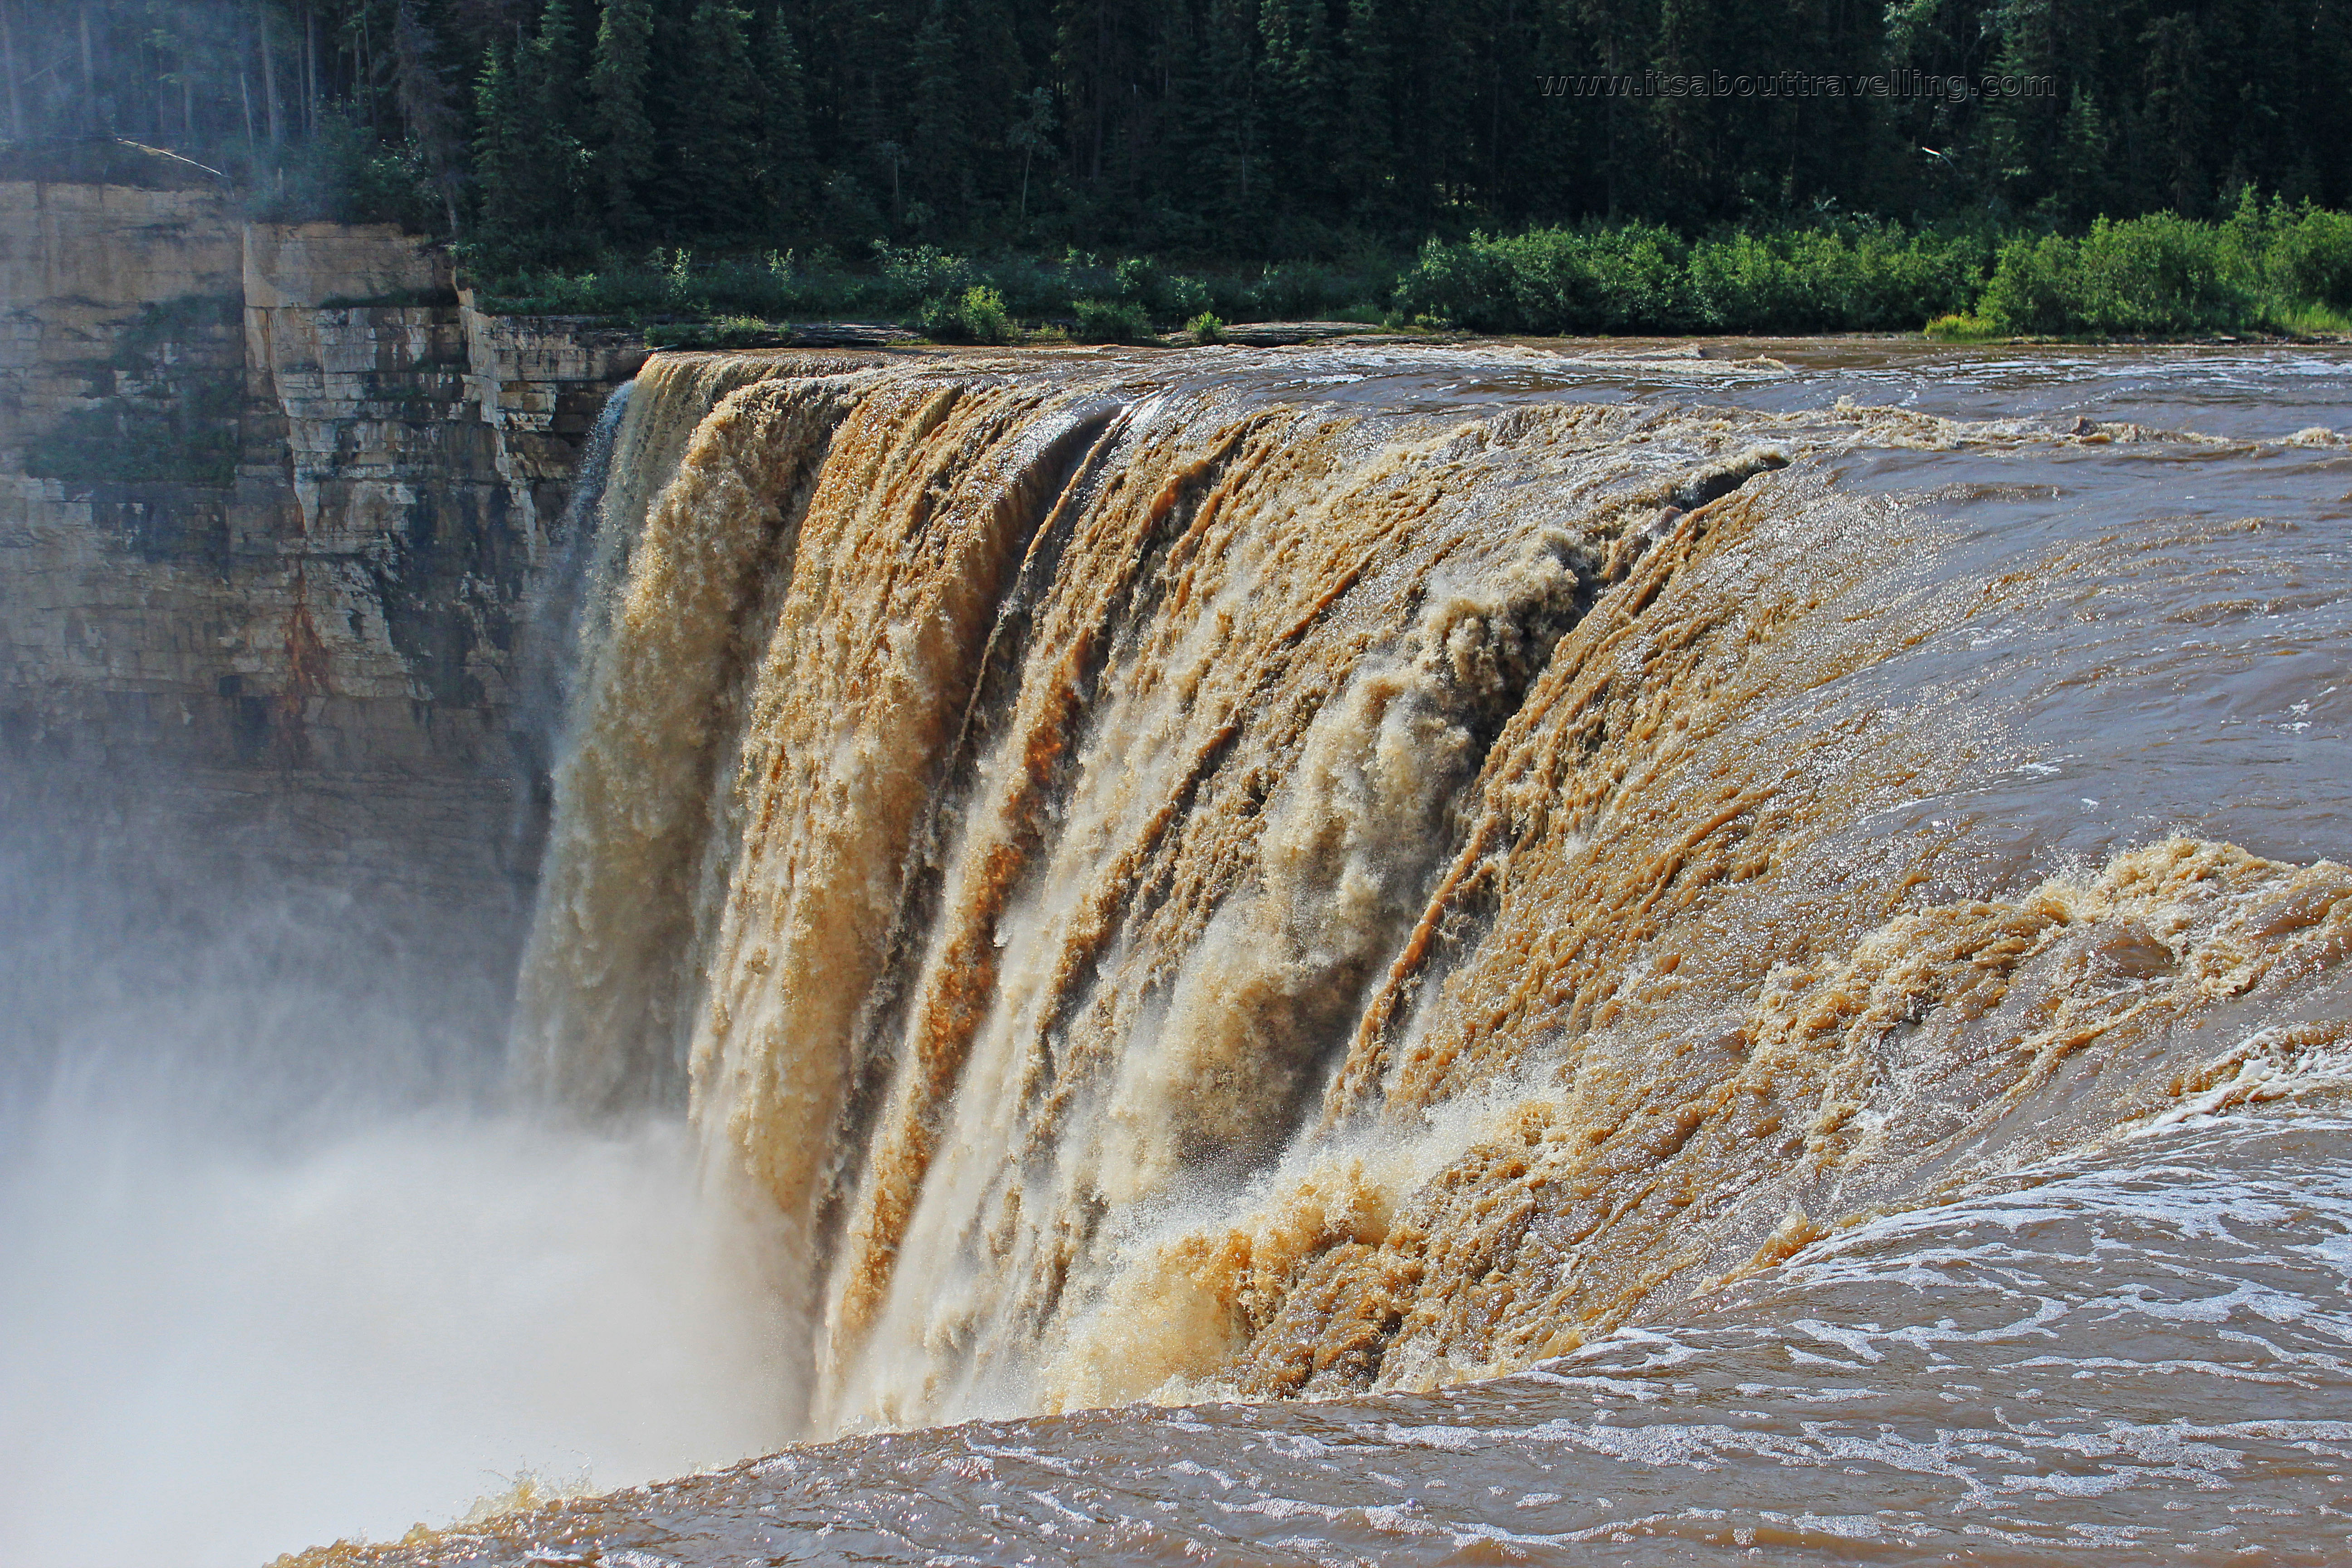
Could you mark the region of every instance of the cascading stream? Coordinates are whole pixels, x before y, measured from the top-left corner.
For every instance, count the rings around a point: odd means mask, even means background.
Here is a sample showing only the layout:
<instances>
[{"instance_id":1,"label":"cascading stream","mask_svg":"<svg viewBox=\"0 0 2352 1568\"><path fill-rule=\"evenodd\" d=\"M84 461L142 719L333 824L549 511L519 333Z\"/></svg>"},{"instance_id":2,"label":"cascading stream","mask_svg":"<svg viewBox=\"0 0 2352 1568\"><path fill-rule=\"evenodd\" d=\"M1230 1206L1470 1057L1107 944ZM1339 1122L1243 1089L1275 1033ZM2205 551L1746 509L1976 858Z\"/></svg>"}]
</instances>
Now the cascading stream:
<instances>
[{"instance_id":1,"label":"cascading stream","mask_svg":"<svg viewBox=\"0 0 2352 1568\"><path fill-rule=\"evenodd\" d=\"M2224 1048L2250 1019L2288 1018L2303 1055L2336 1049L2322 995L2352 939L2352 875L2152 828L2123 835L2095 859L1985 856L1963 823L1907 818L1914 803L2039 765L2038 710L1989 662L1905 686L1920 661L2101 593L2116 552L2189 548L2161 535L1977 563L1949 522L1866 476L1919 461L2042 462L2157 439L2133 427L2070 434L1847 404L1790 413L1689 397L1595 403L1538 395L1350 400L1349 365L1211 352L1149 360L662 356L633 392L605 489L549 858L521 992L517 1062L546 1092L590 1111L687 1094L711 1161L763 1189L788 1230L808 1431L1078 1407L1191 1389L1285 1394L1424 1387L1514 1369L1785 1257L1845 1217L2063 1149L2249 1069ZM1370 367L1420 386L1456 373L1430 350ZM1493 375L1535 374L1491 349Z\"/></svg>"}]
</instances>

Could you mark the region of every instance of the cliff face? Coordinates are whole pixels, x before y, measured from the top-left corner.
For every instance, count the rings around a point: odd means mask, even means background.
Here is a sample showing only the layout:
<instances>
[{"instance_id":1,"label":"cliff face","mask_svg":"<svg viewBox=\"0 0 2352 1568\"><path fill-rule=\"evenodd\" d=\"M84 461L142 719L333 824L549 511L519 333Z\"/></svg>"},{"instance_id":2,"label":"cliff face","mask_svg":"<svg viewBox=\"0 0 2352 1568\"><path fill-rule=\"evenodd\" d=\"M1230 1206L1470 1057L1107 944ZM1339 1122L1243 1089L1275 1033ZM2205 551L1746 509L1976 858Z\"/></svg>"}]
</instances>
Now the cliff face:
<instances>
[{"instance_id":1,"label":"cliff face","mask_svg":"<svg viewBox=\"0 0 2352 1568\"><path fill-rule=\"evenodd\" d=\"M445 258L391 228L245 224L218 190L0 183L0 762L13 787L76 811L98 795L144 819L193 826L196 844L476 895L517 875L517 805L530 772L515 662L537 570L556 543L571 479L601 402L645 357L626 334L479 315L454 293Z\"/></svg>"}]
</instances>

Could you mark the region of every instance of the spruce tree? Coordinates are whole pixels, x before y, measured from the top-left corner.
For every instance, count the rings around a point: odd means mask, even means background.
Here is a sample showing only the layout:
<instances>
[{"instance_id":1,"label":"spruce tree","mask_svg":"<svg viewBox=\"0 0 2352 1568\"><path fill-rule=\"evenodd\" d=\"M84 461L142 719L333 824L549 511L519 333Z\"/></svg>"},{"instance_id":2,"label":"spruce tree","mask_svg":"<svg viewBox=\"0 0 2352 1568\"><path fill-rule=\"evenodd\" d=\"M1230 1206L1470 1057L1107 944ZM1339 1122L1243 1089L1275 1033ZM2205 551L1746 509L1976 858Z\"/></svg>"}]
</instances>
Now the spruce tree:
<instances>
[{"instance_id":1,"label":"spruce tree","mask_svg":"<svg viewBox=\"0 0 2352 1568\"><path fill-rule=\"evenodd\" d=\"M516 230L518 188L522 181L515 149L516 91L513 77L506 53L495 41L486 48L474 88L475 133L472 150L479 221L482 233L495 243L504 243Z\"/></svg>"},{"instance_id":2,"label":"spruce tree","mask_svg":"<svg viewBox=\"0 0 2352 1568\"><path fill-rule=\"evenodd\" d=\"M734 0L698 0L691 15L687 37L685 89L677 99L675 179L665 190L658 209L688 234L733 236L761 226L767 205L763 195L762 90L751 66L749 16Z\"/></svg>"},{"instance_id":3,"label":"spruce tree","mask_svg":"<svg viewBox=\"0 0 2352 1568\"><path fill-rule=\"evenodd\" d=\"M1211 238L1219 246L1230 246L1257 217L1268 200L1262 163L1260 74L1256 46L1257 18L1244 0L1210 0L1204 17L1201 78L1202 115L1206 130L1194 199L1199 210L1223 226Z\"/></svg>"},{"instance_id":4,"label":"spruce tree","mask_svg":"<svg viewBox=\"0 0 2352 1568\"><path fill-rule=\"evenodd\" d=\"M1349 0L1343 40L1342 89L1338 105L1339 131L1335 160L1339 182L1352 217L1376 226L1384 226L1396 216L1392 134L1395 87L1391 79L1391 54L1386 0Z\"/></svg>"},{"instance_id":5,"label":"spruce tree","mask_svg":"<svg viewBox=\"0 0 2352 1568\"><path fill-rule=\"evenodd\" d=\"M961 48L947 0L931 0L927 16L915 37L910 56L912 97L908 172L911 185L927 206L951 221L961 218L969 205L973 184L972 152L964 109Z\"/></svg>"},{"instance_id":6,"label":"spruce tree","mask_svg":"<svg viewBox=\"0 0 2352 1568\"><path fill-rule=\"evenodd\" d=\"M761 186L771 229L786 229L805 222L810 213L817 173L810 138L805 71L782 5L768 7L761 39Z\"/></svg>"},{"instance_id":7,"label":"spruce tree","mask_svg":"<svg viewBox=\"0 0 2352 1568\"><path fill-rule=\"evenodd\" d=\"M651 0L604 0L590 80L595 132L594 153L606 226L614 237L636 237L647 227L646 193L656 166L655 137L646 105L653 20Z\"/></svg>"},{"instance_id":8,"label":"spruce tree","mask_svg":"<svg viewBox=\"0 0 2352 1568\"><path fill-rule=\"evenodd\" d=\"M1268 143L1281 201L1294 210L1324 206L1332 187L1336 63L1324 0L1264 0L1260 13L1262 75L1265 79Z\"/></svg>"}]
</instances>

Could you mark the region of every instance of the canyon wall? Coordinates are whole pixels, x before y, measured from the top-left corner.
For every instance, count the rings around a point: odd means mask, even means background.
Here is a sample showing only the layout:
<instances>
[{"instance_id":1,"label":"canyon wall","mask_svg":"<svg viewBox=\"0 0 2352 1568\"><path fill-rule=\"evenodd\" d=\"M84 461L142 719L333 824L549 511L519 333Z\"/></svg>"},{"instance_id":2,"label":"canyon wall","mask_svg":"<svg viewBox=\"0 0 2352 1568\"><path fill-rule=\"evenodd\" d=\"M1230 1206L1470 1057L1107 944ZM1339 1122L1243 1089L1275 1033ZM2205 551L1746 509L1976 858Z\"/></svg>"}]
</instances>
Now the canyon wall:
<instances>
[{"instance_id":1,"label":"canyon wall","mask_svg":"<svg viewBox=\"0 0 2352 1568\"><path fill-rule=\"evenodd\" d=\"M0 183L0 772L19 810L113 824L112 839L165 837L235 869L407 888L436 902L515 902L527 878L540 713L519 686L518 651L540 570L559 544L571 478L606 394L634 374L646 351L630 334L569 322L486 317L456 293L446 256L390 227L247 222L232 192L160 162L147 185Z\"/></svg>"}]
</instances>

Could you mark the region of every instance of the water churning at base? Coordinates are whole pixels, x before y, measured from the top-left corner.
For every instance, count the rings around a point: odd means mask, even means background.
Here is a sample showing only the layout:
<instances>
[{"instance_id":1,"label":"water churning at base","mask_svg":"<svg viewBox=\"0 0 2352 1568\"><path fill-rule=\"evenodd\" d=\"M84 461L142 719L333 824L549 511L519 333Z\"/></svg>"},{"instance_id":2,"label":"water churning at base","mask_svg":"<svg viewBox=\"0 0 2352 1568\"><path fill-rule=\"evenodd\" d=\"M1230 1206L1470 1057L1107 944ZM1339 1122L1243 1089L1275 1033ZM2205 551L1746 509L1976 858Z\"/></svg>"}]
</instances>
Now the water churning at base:
<instances>
[{"instance_id":1,"label":"water churning at base","mask_svg":"<svg viewBox=\"0 0 2352 1568\"><path fill-rule=\"evenodd\" d=\"M1431 1386L1517 1368L1788 1257L1832 1226L2215 1094L2259 1095L2345 1053L2341 1009L2321 1005L2352 938L2352 874L2121 819L2096 858L1988 848L1981 825L1911 809L1982 781L2056 774L2032 706L2076 676L2056 668L2028 702L2000 650L2056 606L2097 601L2120 553L2155 572L2196 530L2047 547L1996 565L1884 475L2129 447L2149 431L1968 423L1847 402L1790 412L1689 395L1597 403L1547 392L1512 352L1362 351L1262 362L1229 350L1151 358L666 356L639 378L607 483L516 1052L543 1089L592 1111L685 1094L717 1170L747 1177L781 1212L806 1299L789 1303L809 1432L1111 1404L1160 1393L1327 1394Z\"/></svg>"}]
</instances>

